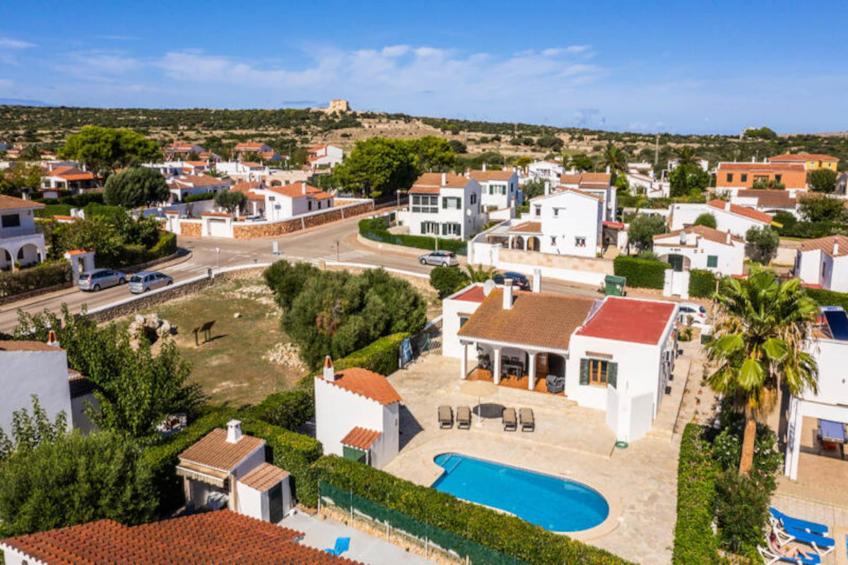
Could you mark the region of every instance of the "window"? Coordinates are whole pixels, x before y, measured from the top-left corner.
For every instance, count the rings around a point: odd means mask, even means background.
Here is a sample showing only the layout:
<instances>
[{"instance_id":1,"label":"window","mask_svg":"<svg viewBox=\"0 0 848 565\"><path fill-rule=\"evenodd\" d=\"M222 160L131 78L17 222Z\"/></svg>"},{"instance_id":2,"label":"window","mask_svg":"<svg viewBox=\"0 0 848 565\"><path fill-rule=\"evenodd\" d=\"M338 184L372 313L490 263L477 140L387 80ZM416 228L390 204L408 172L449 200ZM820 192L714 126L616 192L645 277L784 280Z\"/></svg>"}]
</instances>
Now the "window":
<instances>
[{"instance_id":1,"label":"window","mask_svg":"<svg viewBox=\"0 0 848 565\"><path fill-rule=\"evenodd\" d=\"M421 222L421 231L422 235L427 235L432 234L439 235L439 224L436 222Z\"/></svg>"},{"instance_id":2,"label":"window","mask_svg":"<svg viewBox=\"0 0 848 565\"><path fill-rule=\"evenodd\" d=\"M465 324L469 319L467 316L460 316L460 327L463 327Z\"/></svg>"},{"instance_id":3,"label":"window","mask_svg":"<svg viewBox=\"0 0 848 565\"><path fill-rule=\"evenodd\" d=\"M586 238L582 236L576 236L575 239L575 246L578 247L586 247Z\"/></svg>"},{"instance_id":4,"label":"window","mask_svg":"<svg viewBox=\"0 0 848 565\"><path fill-rule=\"evenodd\" d=\"M740 175L742 176L741 177L740 179L742 183L747 182L747 179L748 175L744 173Z\"/></svg>"},{"instance_id":5,"label":"window","mask_svg":"<svg viewBox=\"0 0 848 565\"><path fill-rule=\"evenodd\" d=\"M781 183L782 179L782 175L780 174L776 174L775 177L775 182L777 183Z\"/></svg>"},{"instance_id":6,"label":"window","mask_svg":"<svg viewBox=\"0 0 848 565\"><path fill-rule=\"evenodd\" d=\"M444 197L442 200L442 209L461 209L462 205L462 199L457 197Z\"/></svg>"},{"instance_id":7,"label":"window","mask_svg":"<svg viewBox=\"0 0 848 565\"><path fill-rule=\"evenodd\" d=\"M470 203L473 204L471 205L476 204L477 200L476 194L471 194L470 199Z\"/></svg>"},{"instance_id":8,"label":"window","mask_svg":"<svg viewBox=\"0 0 848 565\"><path fill-rule=\"evenodd\" d=\"M454 235L459 236L461 233L461 227L459 223L443 223L442 226L442 235Z\"/></svg>"},{"instance_id":9,"label":"window","mask_svg":"<svg viewBox=\"0 0 848 565\"><path fill-rule=\"evenodd\" d=\"M310 201L308 201L308 209L310 212L313 208L313 203L310 199Z\"/></svg>"},{"instance_id":10,"label":"window","mask_svg":"<svg viewBox=\"0 0 848 565\"><path fill-rule=\"evenodd\" d=\"M556 244L556 236L550 236L551 240L551 246L555 246Z\"/></svg>"},{"instance_id":11,"label":"window","mask_svg":"<svg viewBox=\"0 0 848 565\"><path fill-rule=\"evenodd\" d=\"M718 261L718 257L714 255L708 255L707 258L707 267L710 268L717 268Z\"/></svg>"},{"instance_id":12,"label":"window","mask_svg":"<svg viewBox=\"0 0 848 565\"><path fill-rule=\"evenodd\" d=\"M20 216L17 214L8 214L0 216L0 225L4 228L11 228L20 226Z\"/></svg>"},{"instance_id":13,"label":"window","mask_svg":"<svg viewBox=\"0 0 848 565\"><path fill-rule=\"evenodd\" d=\"M553 217L557 218L558 216L559 218L559 213L560 209L558 208L553 208Z\"/></svg>"},{"instance_id":14,"label":"window","mask_svg":"<svg viewBox=\"0 0 848 565\"><path fill-rule=\"evenodd\" d=\"M438 213L438 196L434 195L412 195L412 213Z\"/></svg>"},{"instance_id":15,"label":"window","mask_svg":"<svg viewBox=\"0 0 848 565\"><path fill-rule=\"evenodd\" d=\"M726 182L732 182L733 180L733 174L731 173L727 173L726 176Z\"/></svg>"},{"instance_id":16,"label":"window","mask_svg":"<svg viewBox=\"0 0 848 565\"><path fill-rule=\"evenodd\" d=\"M588 385L603 386L607 385L617 388L617 363L608 360L591 358L581 359L580 372L580 385Z\"/></svg>"},{"instance_id":17,"label":"window","mask_svg":"<svg viewBox=\"0 0 848 565\"><path fill-rule=\"evenodd\" d=\"M541 206L535 206L534 209L534 213L536 217L542 216L541 215Z\"/></svg>"}]
</instances>

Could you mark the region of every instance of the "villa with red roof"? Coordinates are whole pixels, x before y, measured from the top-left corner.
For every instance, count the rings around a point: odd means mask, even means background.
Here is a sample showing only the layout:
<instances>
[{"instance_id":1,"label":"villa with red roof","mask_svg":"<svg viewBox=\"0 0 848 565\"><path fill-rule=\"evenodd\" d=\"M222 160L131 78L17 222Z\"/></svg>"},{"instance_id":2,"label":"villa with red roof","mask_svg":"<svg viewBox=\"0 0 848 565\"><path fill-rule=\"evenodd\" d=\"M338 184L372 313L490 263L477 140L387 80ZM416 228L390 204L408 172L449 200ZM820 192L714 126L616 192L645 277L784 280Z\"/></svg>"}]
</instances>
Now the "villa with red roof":
<instances>
[{"instance_id":1,"label":"villa with red roof","mask_svg":"<svg viewBox=\"0 0 848 565\"><path fill-rule=\"evenodd\" d=\"M473 176L466 176L449 173L426 172L420 175L409 190L409 205L407 209L399 212L398 216L400 223L407 226L411 235L424 235L443 238L467 240L479 231L486 222L487 218L482 202L481 185Z\"/></svg>"},{"instance_id":2,"label":"villa with red roof","mask_svg":"<svg viewBox=\"0 0 848 565\"><path fill-rule=\"evenodd\" d=\"M257 155L264 161L279 161L281 158L280 154L273 149L267 144L259 142L243 142L237 144L234 149L238 161L241 161L253 154Z\"/></svg>"},{"instance_id":3,"label":"villa with red roof","mask_svg":"<svg viewBox=\"0 0 848 565\"><path fill-rule=\"evenodd\" d=\"M738 190L757 188L776 188L795 191L800 190L806 190L806 169L803 163L789 162L771 162L719 162L716 171L716 193L735 195Z\"/></svg>"},{"instance_id":4,"label":"villa with red roof","mask_svg":"<svg viewBox=\"0 0 848 565\"><path fill-rule=\"evenodd\" d=\"M474 284L443 300L443 355L460 359L460 378L491 381L512 388L524 388L538 393L563 395L581 406L604 411L607 423L620 441L633 441L647 435L659 411L672 373L676 343L675 322L678 308L674 303L656 300L609 297L602 299L542 292L534 275L533 292L516 291L509 282L501 287Z\"/></svg>"},{"instance_id":5,"label":"villa with red roof","mask_svg":"<svg viewBox=\"0 0 848 565\"><path fill-rule=\"evenodd\" d=\"M99 181L94 173L80 169L74 166L66 165L60 165L52 168L42 176L40 189L43 197L48 198L58 198L62 193L71 194L81 193L100 188Z\"/></svg>"},{"instance_id":6,"label":"villa with red roof","mask_svg":"<svg viewBox=\"0 0 848 565\"><path fill-rule=\"evenodd\" d=\"M773 219L771 215L753 208L717 199L705 203L689 204L672 204L670 208L670 230L675 231L693 225L699 216L706 213L713 215L716 220L716 229L722 232L730 232L732 236L745 238L747 231L752 227L766 227L772 224Z\"/></svg>"},{"instance_id":7,"label":"villa with red roof","mask_svg":"<svg viewBox=\"0 0 848 565\"><path fill-rule=\"evenodd\" d=\"M331 169L343 162L344 156L343 150L338 146L326 145L316 145L309 148L308 153L307 164L312 170L321 169Z\"/></svg>"},{"instance_id":8,"label":"villa with red roof","mask_svg":"<svg viewBox=\"0 0 848 565\"><path fill-rule=\"evenodd\" d=\"M323 446L324 454L334 454L365 463L378 468L385 466L399 452L399 413L401 397L384 375L360 368L350 368L335 372L332 361L328 355L325 359L322 375L315 377L315 437Z\"/></svg>"}]
</instances>

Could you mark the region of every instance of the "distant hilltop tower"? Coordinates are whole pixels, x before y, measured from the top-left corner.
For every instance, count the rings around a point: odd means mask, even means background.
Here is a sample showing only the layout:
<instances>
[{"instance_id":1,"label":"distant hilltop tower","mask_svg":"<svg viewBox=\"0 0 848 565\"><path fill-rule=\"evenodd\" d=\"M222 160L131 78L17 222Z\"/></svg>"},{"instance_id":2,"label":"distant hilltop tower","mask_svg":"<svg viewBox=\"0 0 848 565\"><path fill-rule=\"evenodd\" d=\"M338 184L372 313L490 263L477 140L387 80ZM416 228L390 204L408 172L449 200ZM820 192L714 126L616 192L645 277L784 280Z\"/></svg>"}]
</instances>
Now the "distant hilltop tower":
<instances>
[{"instance_id":1,"label":"distant hilltop tower","mask_svg":"<svg viewBox=\"0 0 848 565\"><path fill-rule=\"evenodd\" d=\"M346 113L351 111L350 105L348 100L344 99L334 99L330 100L329 104L325 111L328 113Z\"/></svg>"}]
</instances>

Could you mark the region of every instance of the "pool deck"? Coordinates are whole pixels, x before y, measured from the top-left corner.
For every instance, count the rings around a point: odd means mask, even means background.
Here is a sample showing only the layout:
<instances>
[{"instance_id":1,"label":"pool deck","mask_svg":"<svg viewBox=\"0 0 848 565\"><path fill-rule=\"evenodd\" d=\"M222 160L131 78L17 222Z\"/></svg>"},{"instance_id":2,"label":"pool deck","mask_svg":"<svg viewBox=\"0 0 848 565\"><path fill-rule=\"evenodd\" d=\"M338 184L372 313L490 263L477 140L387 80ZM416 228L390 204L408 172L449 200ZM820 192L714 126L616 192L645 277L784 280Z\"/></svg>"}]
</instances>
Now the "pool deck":
<instances>
[{"instance_id":1,"label":"pool deck","mask_svg":"<svg viewBox=\"0 0 848 565\"><path fill-rule=\"evenodd\" d=\"M598 527L571 536L608 550L637 563L670 563L676 510L676 474L678 446L671 433L677 408L668 401L650 434L625 449L616 449L614 433L606 426L603 412L579 407L562 396L499 387L495 395L481 400L485 404L532 408L535 414L536 432L504 432L499 419L484 419L479 426L475 416L470 430L440 429L437 422L437 407L442 404L475 406L476 400L460 392L459 361L437 355L429 355L389 378L405 401L401 414L401 453L383 469L418 484L430 486L443 471L432 459L440 453L454 452L582 482L603 494L610 505L610 518Z\"/></svg>"}]
</instances>

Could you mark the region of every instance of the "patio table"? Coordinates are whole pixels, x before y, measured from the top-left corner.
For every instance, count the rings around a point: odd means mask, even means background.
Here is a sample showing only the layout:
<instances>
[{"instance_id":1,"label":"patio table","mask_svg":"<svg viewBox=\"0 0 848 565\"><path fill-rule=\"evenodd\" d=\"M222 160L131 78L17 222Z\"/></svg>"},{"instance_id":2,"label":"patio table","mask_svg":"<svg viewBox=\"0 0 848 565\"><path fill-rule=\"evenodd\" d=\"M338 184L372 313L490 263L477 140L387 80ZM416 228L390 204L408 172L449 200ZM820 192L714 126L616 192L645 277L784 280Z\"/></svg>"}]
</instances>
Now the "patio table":
<instances>
[{"instance_id":1,"label":"patio table","mask_svg":"<svg viewBox=\"0 0 848 565\"><path fill-rule=\"evenodd\" d=\"M838 445L842 459L844 457L844 446L846 437L845 430L845 425L841 422L834 422L834 421L819 419L819 430L821 438L821 441Z\"/></svg>"}]
</instances>

